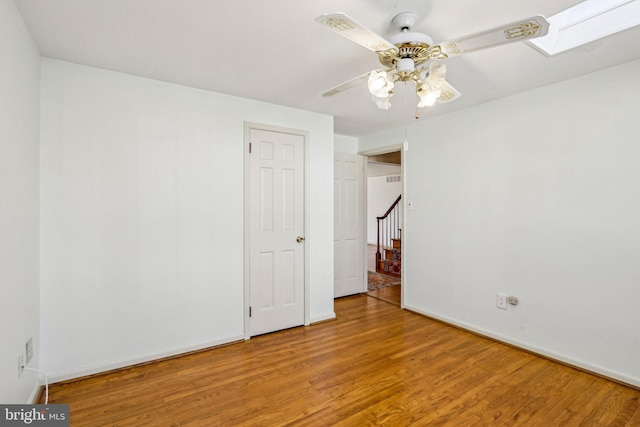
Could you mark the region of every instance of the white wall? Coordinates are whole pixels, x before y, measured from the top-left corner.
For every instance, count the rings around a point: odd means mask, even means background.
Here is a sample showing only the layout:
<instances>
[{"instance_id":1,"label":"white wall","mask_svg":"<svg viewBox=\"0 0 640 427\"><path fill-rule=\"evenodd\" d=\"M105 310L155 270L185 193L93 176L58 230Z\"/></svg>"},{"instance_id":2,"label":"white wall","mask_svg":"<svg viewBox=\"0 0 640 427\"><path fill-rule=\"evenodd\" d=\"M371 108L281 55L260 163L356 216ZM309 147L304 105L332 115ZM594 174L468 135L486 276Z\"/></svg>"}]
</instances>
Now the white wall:
<instances>
[{"instance_id":1,"label":"white wall","mask_svg":"<svg viewBox=\"0 0 640 427\"><path fill-rule=\"evenodd\" d=\"M32 372L25 371L22 377L18 378L18 354L25 354L25 343L31 336L34 341L35 358L27 365L37 369L40 354L38 321L39 299L39 256L38 252L39 226L38 151L39 129L40 59L38 50L26 28L13 1L1 1L0 7L0 101L0 403L30 403L39 387L39 378Z\"/></svg>"},{"instance_id":2,"label":"white wall","mask_svg":"<svg viewBox=\"0 0 640 427\"><path fill-rule=\"evenodd\" d=\"M402 192L402 181L397 181L387 182L387 176L367 177L367 238L368 244L377 244L377 217L382 216ZM393 175L393 177L399 176L399 170L398 175ZM397 167L400 171L400 166Z\"/></svg>"},{"instance_id":3,"label":"white wall","mask_svg":"<svg viewBox=\"0 0 640 427\"><path fill-rule=\"evenodd\" d=\"M414 199L415 210L407 211L403 244L405 306L638 386L640 382L640 129L639 111L640 87L640 61L634 62L420 123L409 129L409 146L404 169L406 200ZM361 138L359 150L368 150L402 141L404 128ZM505 311L495 308L496 292L519 296L520 304Z\"/></svg>"},{"instance_id":4,"label":"white wall","mask_svg":"<svg viewBox=\"0 0 640 427\"><path fill-rule=\"evenodd\" d=\"M253 101L43 58L41 179L42 252L42 331L44 368L58 380L243 338L243 211L244 121L309 131L310 137L309 169L310 233L307 239L310 256L310 321L333 318L333 173L333 117Z\"/></svg>"},{"instance_id":5,"label":"white wall","mask_svg":"<svg viewBox=\"0 0 640 427\"><path fill-rule=\"evenodd\" d=\"M344 153L353 154L357 154L358 150L358 138L350 136L335 134L334 137L334 151Z\"/></svg>"}]
</instances>

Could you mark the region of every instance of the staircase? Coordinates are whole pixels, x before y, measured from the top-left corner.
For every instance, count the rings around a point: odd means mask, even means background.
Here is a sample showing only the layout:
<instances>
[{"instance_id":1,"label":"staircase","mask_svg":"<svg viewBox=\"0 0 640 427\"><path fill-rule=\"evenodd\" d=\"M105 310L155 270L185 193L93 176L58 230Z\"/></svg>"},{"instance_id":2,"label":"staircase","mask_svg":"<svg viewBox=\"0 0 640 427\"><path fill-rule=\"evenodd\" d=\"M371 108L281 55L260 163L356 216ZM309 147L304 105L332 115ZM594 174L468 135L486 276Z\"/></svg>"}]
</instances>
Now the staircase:
<instances>
[{"instance_id":1,"label":"staircase","mask_svg":"<svg viewBox=\"0 0 640 427\"><path fill-rule=\"evenodd\" d=\"M392 238L392 246L388 248L382 247L383 257L378 261L377 272L394 276L401 277L401 239Z\"/></svg>"},{"instance_id":2,"label":"staircase","mask_svg":"<svg viewBox=\"0 0 640 427\"><path fill-rule=\"evenodd\" d=\"M377 235L376 268L376 272L393 276L400 277L401 273L401 237L402 205L400 204L401 196L399 196L383 216L377 217L377 224L378 228Z\"/></svg>"}]
</instances>

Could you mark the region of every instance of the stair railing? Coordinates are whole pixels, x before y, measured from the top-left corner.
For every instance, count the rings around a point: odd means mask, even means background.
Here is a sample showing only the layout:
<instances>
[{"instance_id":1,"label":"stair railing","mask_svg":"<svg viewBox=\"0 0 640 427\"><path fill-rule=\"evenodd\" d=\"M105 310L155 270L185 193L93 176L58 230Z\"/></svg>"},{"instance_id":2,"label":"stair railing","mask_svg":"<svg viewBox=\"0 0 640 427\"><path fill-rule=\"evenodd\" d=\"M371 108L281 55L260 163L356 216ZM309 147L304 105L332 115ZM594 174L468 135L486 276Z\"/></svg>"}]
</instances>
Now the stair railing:
<instances>
[{"instance_id":1,"label":"stair railing","mask_svg":"<svg viewBox=\"0 0 640 427\"><path fill-rule=\"evenodd\" d=\"M401 199L401 194L392 204L386 212L381 216L377 217L377 240L376 263L376 271L380 271L380 262L382 258L381 248L392 249L392 239L401 239L401 228L402 214L401 209L402 205L399 203Z\"/></svg>"}]
</instances>

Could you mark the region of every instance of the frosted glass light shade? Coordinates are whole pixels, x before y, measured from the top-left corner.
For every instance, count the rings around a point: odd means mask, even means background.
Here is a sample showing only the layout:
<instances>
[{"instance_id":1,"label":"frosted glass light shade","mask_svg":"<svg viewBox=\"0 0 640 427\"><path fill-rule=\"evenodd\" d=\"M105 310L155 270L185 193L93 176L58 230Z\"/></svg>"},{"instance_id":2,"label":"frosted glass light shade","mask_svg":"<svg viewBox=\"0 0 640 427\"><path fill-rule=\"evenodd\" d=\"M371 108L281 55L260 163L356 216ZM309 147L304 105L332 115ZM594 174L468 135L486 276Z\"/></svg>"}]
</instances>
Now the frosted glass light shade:
<instances>
[{"instance_id":1,"label":"frosted glass light shade","mask_svg":"<svg viewBox=\"0 0 640 427\"><path fill-rule=\"evenodd\" d=\"M389 97L391 92L394 87L394 83L388 77L386 71L374 71L370 73L368 81L368 87L370 92L374 97L383 98Z\"/></svg>"},{"instance_id":2,"label":"frosted glass light shade","mask_svg":"<svg viewBox=\"0 0 640 427\"><path fill-rule=\"evenodd\" d=\"M392 97L388 96L383 98L381 97L377 97L372 95L372 99L375 103L378 108L383 110L387 110L391 107L390 98Z\"/></svg>"},{"instance_id":3,"label":"frosted glass light shade","mask_svg":"<svg viewBox=\"0 0 640 427\"><path fill-rule=\"evenodd\" d=\"M433 106L438 98L441 94L441 90L433 90L428 87L422 89L417 92L420 100L417 106L420 108L427 106Z\"/></svg>"}]
</instances>

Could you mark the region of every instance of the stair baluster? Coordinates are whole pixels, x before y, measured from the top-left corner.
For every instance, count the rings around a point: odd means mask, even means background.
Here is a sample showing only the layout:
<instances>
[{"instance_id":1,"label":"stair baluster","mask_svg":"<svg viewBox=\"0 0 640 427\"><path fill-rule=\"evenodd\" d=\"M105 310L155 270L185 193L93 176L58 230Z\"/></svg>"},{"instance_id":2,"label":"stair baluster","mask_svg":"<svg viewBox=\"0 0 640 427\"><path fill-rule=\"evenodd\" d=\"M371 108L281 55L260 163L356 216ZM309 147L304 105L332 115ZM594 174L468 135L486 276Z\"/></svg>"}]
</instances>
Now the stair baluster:
<instances>
[{"instance_id":1,"label":"stair baluster","mask_svg":"<svg viewBox=\"0 0 640 427\"><path fill-rule=\"evenodd\" d=\"M377 217L377 240L376 263L376 271L394 275L399 275L399 267L397 272L389 271L388 265L393 261L400 261L400 259L394 259L400 257L400 251L402 210L402 205L399 203L401 199L401 194L391 205L384 215ZM385 251L385 260L382 259L382 251Z\"/></svg>"}]
</instances>

